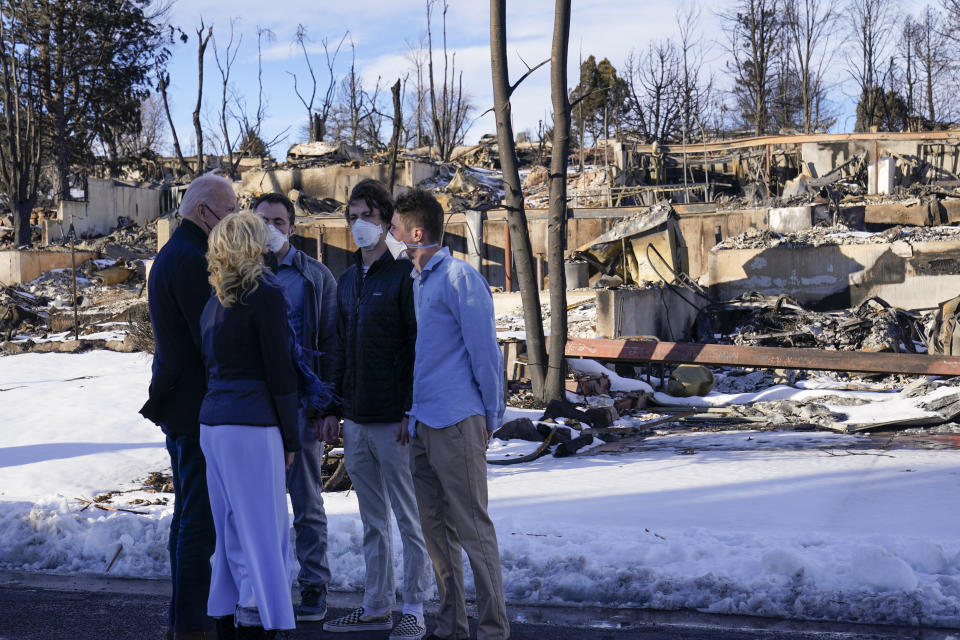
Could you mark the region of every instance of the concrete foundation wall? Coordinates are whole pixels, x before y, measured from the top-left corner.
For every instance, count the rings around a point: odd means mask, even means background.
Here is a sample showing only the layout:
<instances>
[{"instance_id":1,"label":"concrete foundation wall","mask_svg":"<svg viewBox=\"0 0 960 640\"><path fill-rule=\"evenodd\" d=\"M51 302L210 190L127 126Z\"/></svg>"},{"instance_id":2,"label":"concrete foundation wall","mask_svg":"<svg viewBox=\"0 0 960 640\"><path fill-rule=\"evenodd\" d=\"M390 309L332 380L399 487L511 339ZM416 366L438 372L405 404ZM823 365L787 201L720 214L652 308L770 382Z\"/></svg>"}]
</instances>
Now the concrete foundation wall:
<instances>
[{"instance_id":1,"label":"concrete foundation wall","mask_svg":"<svg viewBox=\"0 0 960 640\"><path fill-rule=\"evenodd\" d=\"M680 228L686 246L689 275L695 280L707 271L709 251L719 242L742 233L752 226L762 229L769 228L769 209L751 209L745 210L716 211L707 213L680 214Z\"/></svg>"},{"instance_id":2,"label":"concrete foundation wall","mask_svg":"<svg viewBox=\"0 0 960 640\"><path fill-rule=\"evenodd\" d=\"M21 262L19 254L22 252L15 250L7 250L5 251L0 251L0 285L8 286L22 283L20 266Z\"/></svg>"},{"instance_id":3,"label":"concrete foundation wall","mask_svg":"<svg viewBox=\"0 0 960 640\"><path fill-rule=\"evenodd\" d=\"M0 252L0 285L7 286L15 285L34 280L44 272L55 269L72 268L71 252L65 251L19 250L5 250ZM76 265L80 265L85 261L99 257L97 252L77 251L75 255Z\"/></svg>"},{"instance_id":4,"label":"concrete foundation wall","mask_svg":"<svg viewBox=\"0 0 960 640\"><path fill-rule=\"evenodd\" d=\"M597 335L607 338L653 336L664 341L677 341L690 338L698 310L686 302L668 288L656 288L643 289L606 289L597 291ZM697 305L706 304L702 299L689 294L688 298Z\"/></svg>"},{"instance_id":5,"label":"concrete foundation wall","mask_svg":"<svg viewBox=\"0 0 960 640\"><path fill-rule=\"evenodd\" d=\"M960 292L960 241L923 242L914 244L900 241L892 243L811 247L778 247L750 250L727 250L711 252L707 283L714 298L723 300L733 298L749 291L755 291L769 295L789 295L804 304L837 309L853 306L874 295L879 296L892 305L906 309L930 308Z\"/></svg>"},{"instance_id":6,"label":"concrete foundation wall","mask_svg":"<svg viewBox=\"0 0 960 640\"><path fill-rule=\"evenodd\" d=\"M401 184L410 187L416 186L421 182L435 177L438 173L438 169L435 165L411 160L406 160L404 163L404 172Z\"/></svg>"},{"instance_id":7,"label":"concrete foundation wall","mask_svg":"<svg viewBox=\"0 0 960 640\"><path fill-rule=\"evenodd\" d=\"M489 211L483 214L478 212L449 213L445 221L444 242L454 256L474 264L492 286L505 287L506 215L499 211ZM299 221L297 228L304 249L312 255L323 255L323 261L337 278L350 263L351 256L357 249L344 219L340 215ZM579 211L574 212L574 217L568 220L568 248L579 246L603 233L619 221L622 215L631 215L643 209L607 210L621 214L601 217L582 217ZM539 210L530 210L527 217L534 259L541 255L545 260L547 248L546 235L547 227L546 214ZM513 290L518 289L514 275ZM477 220L469 222L471 216Z\"/></svg>"},{"instance_id":8,"label":"concrete foundation wall","mask_svg":"<svg viewBox=\"0 0 960 640\"><path fill-rule=\"evenodd\" d=\"M118 228L120 218L126 218L138 224L143 225L161 216L161 203L163 191L159 189L130 186L117 181L89 178L86 199L82 201L64 201L60 203L56 219L44 221L43 232L43 244L49 244L61 241L72 223L79 237L89 237L105 235Z\"/></svg>"},{"instance_id":9,"label":"concrete foundation wall","mask_svg":"<svg viewBox=\"0 0 960 640\"><path fill-rule=\"evenodd\" d=\"M769 226L771 230L783 234L796 232L811 228L813 219L813 211L814 207L810 205L794 207L769 209Z\"/></svg>"},{"instance_id":10,"label":"concrete foundation wall","mask_svg":"<svg viewBox=\"0 0 960 640\"><path fill-rule=\"evenodd\" d=\"M365 179L375 179L385 183L389 181L389 164L375 164L356 167L348 165L336 165L317 167L274 169L263 171L250 171L242 175L242 189L250 193L258 194L268 192L286 193L295 188L308 196L319 199L332 198L345 203L353 186ZM439 170L437 166L412 160L407 160L398 165L398 186L411 187L426 179L434 177Z\"/></svg>"}]
</instances>

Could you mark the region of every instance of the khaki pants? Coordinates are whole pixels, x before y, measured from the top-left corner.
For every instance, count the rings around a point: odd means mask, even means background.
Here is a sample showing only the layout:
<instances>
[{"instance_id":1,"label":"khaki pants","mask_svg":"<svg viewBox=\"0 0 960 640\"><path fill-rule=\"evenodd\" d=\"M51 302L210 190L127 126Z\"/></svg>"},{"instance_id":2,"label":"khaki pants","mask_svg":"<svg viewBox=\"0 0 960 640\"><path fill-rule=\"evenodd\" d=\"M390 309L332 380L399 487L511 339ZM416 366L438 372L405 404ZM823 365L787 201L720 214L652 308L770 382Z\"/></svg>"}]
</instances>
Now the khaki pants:
<instances>
[{"instance_id":1,"label":"khaki pants","mask_svg":"<svg viewBox=\"0 0 960 640\"><path fill-rule=\"evenodd\" d=\"M500 560L495 529L487 513L486 422L483 416L475 415L447 428L435 429L421 423L417 425L416 434L411 440L411 462L415 490L425 542L434 567L440 602L436 635L449 639L469 638L462 570L461 548L466 551L474 576L478 613L478 640L506 640L509 636L509 624L506 614Z\"/></svg>"}]
</instances>

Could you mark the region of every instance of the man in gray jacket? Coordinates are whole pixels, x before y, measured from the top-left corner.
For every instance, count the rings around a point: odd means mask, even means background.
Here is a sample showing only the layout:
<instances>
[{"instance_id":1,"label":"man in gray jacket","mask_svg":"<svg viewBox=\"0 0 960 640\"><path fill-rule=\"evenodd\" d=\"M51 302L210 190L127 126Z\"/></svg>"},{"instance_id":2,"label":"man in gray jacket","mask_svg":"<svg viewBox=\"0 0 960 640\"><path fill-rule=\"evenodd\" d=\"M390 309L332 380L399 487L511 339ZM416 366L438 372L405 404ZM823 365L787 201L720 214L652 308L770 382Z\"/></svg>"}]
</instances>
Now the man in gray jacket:
<instances>
[{"instance_id":1,"label":"man in gray jacket","mask_svg":"<svg viewBox=\"0 0 960 640\"><path fill-rule=\"evenodd\" d=\"M252 208L268 224L285 236L282 245L274 251L278 264L277 275L284 287L289 304L288 317L297 339L314 371L321 380L329 382L332 378L331 357L337 341L337 295L335 278L327 267L291 245L289 239L295 229L295 211L292 202L281 193L265 193L256 199ZM300 567L298 579L301 601L295 614L298 621L319 621L325 619L327 586L331 577L326 554L327 544L327 521L321 494L322 484L321 478L322 444L317 440L315 426L300 412L300 436L302 448L287 471L287 484L294 512L294 526L296 534L296 554Z\"/></svg>"}]
</instances>

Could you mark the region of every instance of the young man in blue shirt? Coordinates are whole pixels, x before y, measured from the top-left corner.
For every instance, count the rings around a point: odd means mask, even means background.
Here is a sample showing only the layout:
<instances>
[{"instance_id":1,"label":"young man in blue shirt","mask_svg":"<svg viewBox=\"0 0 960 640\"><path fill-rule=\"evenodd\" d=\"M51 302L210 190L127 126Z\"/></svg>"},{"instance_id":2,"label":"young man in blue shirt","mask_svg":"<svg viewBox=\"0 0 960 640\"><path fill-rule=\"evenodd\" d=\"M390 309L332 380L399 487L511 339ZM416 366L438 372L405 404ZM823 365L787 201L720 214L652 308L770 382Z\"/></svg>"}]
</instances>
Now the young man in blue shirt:
<instances>
[{"instance_id":1,"label":"young man in blue shirt","mask_svg":"<svg viewBox=\"0 0 960 640\"><path fill-rule=\"evenodd\" d=\"M486 444L493 431L500 427L504 410L502 355L497 342L492 297L487 283L477 270L439 246L443 230L443 209L428 191L415 189L397 198L390 230L396 240L404 243L414 266L412 273L418 329L415 353L413 399L409 415L410 458L424 539L434 566L440 601L437 627L428 639L459 640L468 637L461 557L461 547L467 554L473 571L477 598L479 640L504 640L509 637L496 532L487 512Z\"/></svg>"}]
</instances>

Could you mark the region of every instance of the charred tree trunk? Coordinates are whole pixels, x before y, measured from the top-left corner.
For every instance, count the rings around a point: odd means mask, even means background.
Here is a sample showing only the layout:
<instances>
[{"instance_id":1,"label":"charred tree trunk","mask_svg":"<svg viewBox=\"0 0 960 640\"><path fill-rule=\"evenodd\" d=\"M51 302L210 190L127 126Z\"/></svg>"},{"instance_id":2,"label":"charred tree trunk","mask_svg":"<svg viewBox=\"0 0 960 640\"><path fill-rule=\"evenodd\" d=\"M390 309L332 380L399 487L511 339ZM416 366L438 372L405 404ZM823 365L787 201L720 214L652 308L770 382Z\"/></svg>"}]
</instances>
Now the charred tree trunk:
<instances>
[{"instance_id":1,"label":"charred tree trunk","mask_svg":"<svg viewBox=\"0 0 960 640\"><path fill-rule=\"evenodd\" d=\"M68 134L67 127L67 89L72 79L67 77L65 57L73 53L67 45L68 39L65 18L68 11L54 11L43 26L38 51L39 68L37 74L40 96L52 127L49 140L52 158L54 196L56 203L69 198L69 174L70 160L67 147Z\"/></svg>"},{"instance_id":2,"label":"charred tree trunk","mask_svg":"<svg viewBox=\"0 0 960 640\"><path fill-rule=\"evenodd\" d=\"M931 127L936 127L936 114L934 100L934 68L937 63L937 55L931 49L931 41L932 35L927 32L924 42L924 54L926 85L926 91L928 118Z\"/></svg>"},{"instance_id":3,"label":"charred tree trunk","mask_svg":"<svg viewBox=\"0 0 960 640\"><path fill-rule=\"evenodd\" d=\"M168 124L170 129L174 147L174 151L180 166L186 175L187 175L195 178L196 174L186 161L183 155L182 150L176 128L172 118L168 100L167 89L170 81L170 77L168 73L162 71L158 71L158 88L160 92Z\"/></svg>"},{"instance_id":4,"label":"charred tree trunk","mask_svg":"<svg viewBox=\"0 0 960 640\"><path fill-rule=\"evenodd\" d=\"M57 82L57 94L53 102L55 119L56 173L57 178L56 195L57 202L70 199L70 187L69 183L70 161L67 146L68 128L67 130L66 96L63 89L67 82L65 75L65 65L61 53L57 53L53 72ZM62 12L57 12L55 20L54 37L61 42L67 40L64 31L64 22Z\"/></svg>"},{"instance_id":5,"label":"charred tree trunk","mask_svg":"<svg viewBox=\"0 0 960 640\"><path fill-rule=\"evenodd\" d=\"M546 353L539 293L516 158L512 124L510 99L513 90L509 83L506 43L506 0L491 0L490 40L491 44L491 63L498 146L505 191L505 202L513 256L505 256L505 260L514 259L521 296L525 323L528 366L534 396L544 399L544 389ZM551 286L555 275L551 265Z\"/></svg>"},{"instance_id":6,"label":"charred tree trunk","mask_svg":"<svg viewBox=\"0 0 960 640\"><path fill-rule=\"evenodd\" d=\"M54 120L54 126L57 133L54 140L56 151L56 160L55 171L56 177L55 200L58 203L64 200L70 200L70 163L67 149L66 122L62 101L60 101Z\"/></svg>"},{"instance_id":7,"label":"charred tree trunk","mask_svg":"<svg viewBox=\"0 0 960 640\"><path fill-rule=\"evenodd\" d=\"M551 58L551 88L554 117L553 143L549 181L548 246L548 259L551 318L550 324L549 360L546 378L545 400L564 400L565 345L567 340L566 283L564 267L564 252L566 240L566 224L567 218L566 185L570 129L570 109L567 91L567 73L571 4L571 0L556 0L555 19Z\"/></svg>"},{"instance_id":8,"label":"charred tree trunk","mask_svg":"<svg viewBox=\"0 0 960 640\"><path fill-rule=\"evenodd\" d=\"M222 89L222 96L220 118L220 123L228 164L229 178L236 181L237 177L234 172L234 153L230 138L227 114L227 93L228 87L225 79ZM243 154L243 149L238 151L238 154L241 158ZM240 158L236 159L239 165Z\"/></svg>"},{"instance_id":9,"label":"charred tree trunk","mask_svg":"<svg viewBox=\"0 0 960 640\"><path fill-rule=\"evenodd\" d=\"M398 79L391 89L394 110L393 125L393 131L390 146L391 157L388 190L392 198L396 177L396 172L400 135L402 127L402 112L400 95L401 81Z\"/></svg>"},{"instance_id":10,"label":"charred tree trunk","mask_svg":"<svg viewBox=\"0 0 960 640\"><path fill-rule=\"evenodd\" d=\"M43 121L41 115L41 99L34 90L36 80L33 67L33 49L18 39L17 33L7 28L8 22L4 6L0 6L0 101L4 106L0 113L0 186L14 215L14 240L16 246L28 246L32 245L30 216L37 199L42 156Z\"/></svg>"},{"instance_id":11,"label":"charred tree trunk","mask_svg":"<svg viewBox=\"0 0 960 640\"><path fill-rule=\"evenodd\" d=\"M204 56L207 45L212 35L212 26L209 27L205 35L203 33L203 21L197 31L198 39L198 94L196 106L193 115L193 122L196 136L197 154L197 159L196 176L205 172L205 165L203 147L203 132L200 117L202 102L204 67Z\"/></svg>"},{"instance_id":12,"label":"charred tree trunk","mask_svg":"<svg viewBox=\"0 0 960 640\"><path fill-rule=\"evenodd\" d=\"M15 246L19 247L32 246L32 232L30 223L30 219L33 208L36 202L36 196L31 200L21 200L14 203L14 236Z\"/></svg>"}]
</instances>

